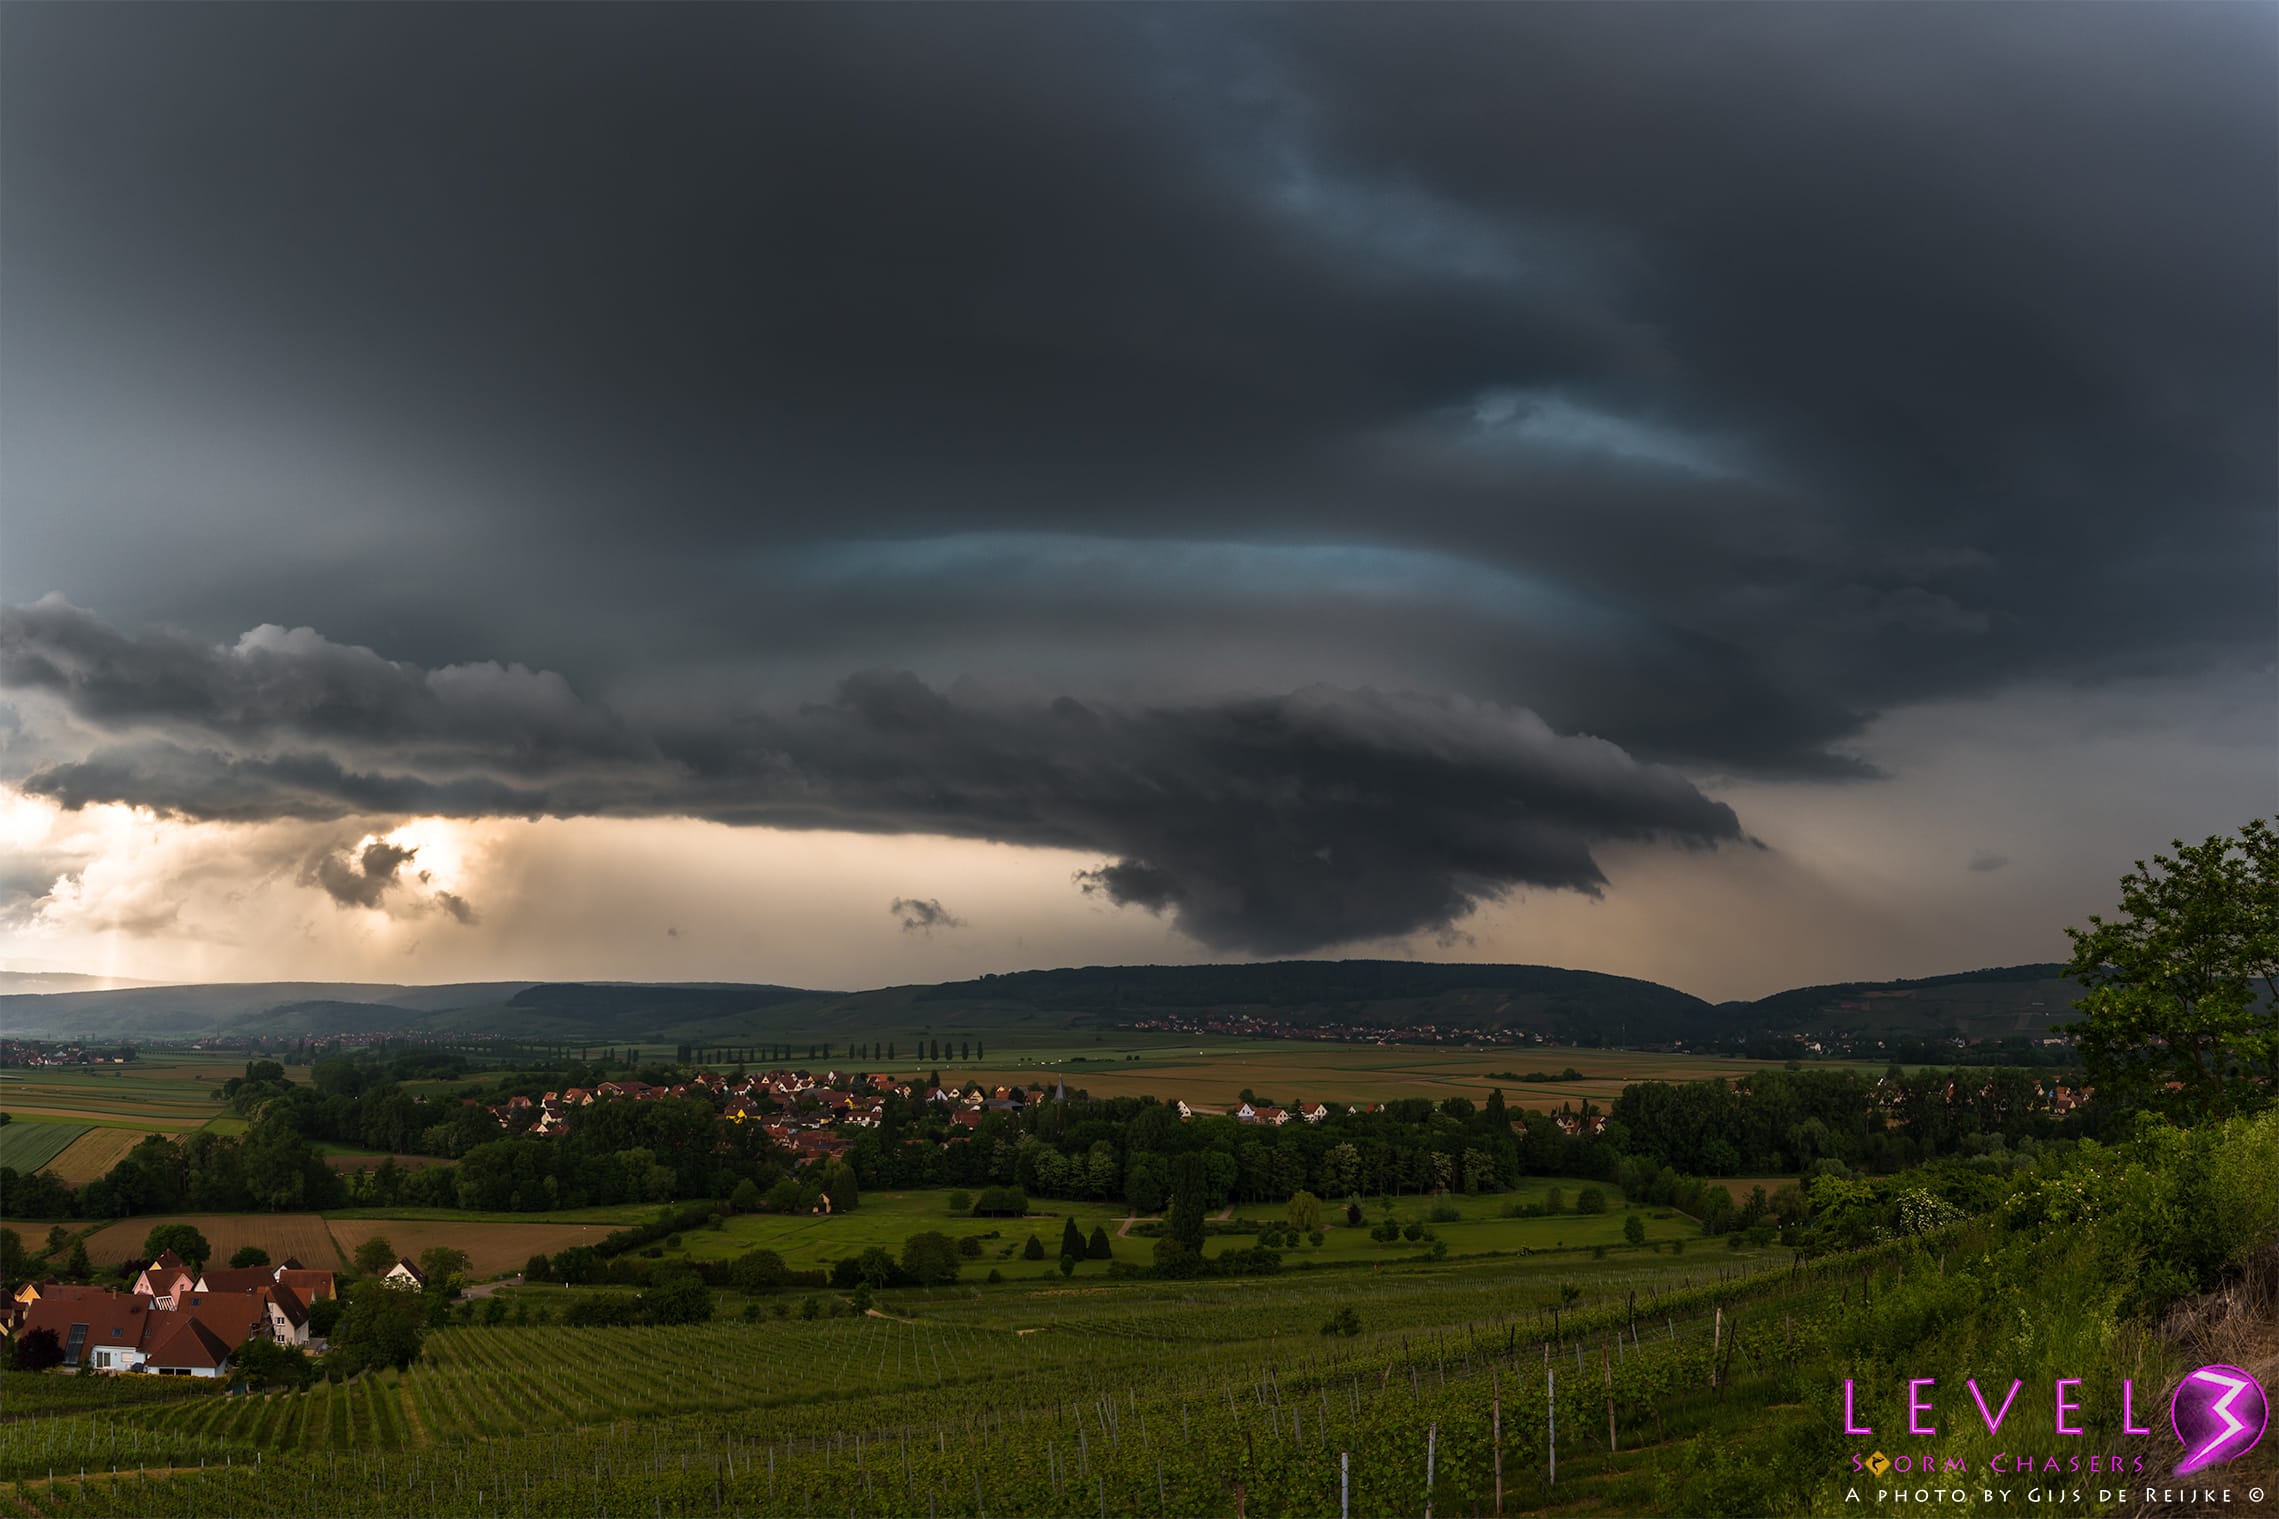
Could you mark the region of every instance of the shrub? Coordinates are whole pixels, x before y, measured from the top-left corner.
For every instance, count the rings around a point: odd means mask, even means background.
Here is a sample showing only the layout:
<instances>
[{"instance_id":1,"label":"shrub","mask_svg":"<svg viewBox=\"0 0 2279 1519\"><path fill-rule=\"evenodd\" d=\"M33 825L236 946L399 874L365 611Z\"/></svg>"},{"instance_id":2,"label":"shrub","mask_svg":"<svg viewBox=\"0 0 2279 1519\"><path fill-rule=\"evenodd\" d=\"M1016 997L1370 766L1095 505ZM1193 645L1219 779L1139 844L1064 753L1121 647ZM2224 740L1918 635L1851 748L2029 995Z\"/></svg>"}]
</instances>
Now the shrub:
<instances>
[{"instance_id":1,"label":"shrub","mask_svg":"<svg viewBox=\"0 0 2279 1519\"><path fill-rule=\"evenodd\" d=\"M948 1197L947 1204L951 1211L961 1213L970 1212L974 1205L970 1192L962 1190L952 1190Z\"/></svg>"},{"instance_id":2,"label":"shrub","mask_svg":"<svg viewBox=\"0 0 2279 1519\"><path fill-rule=\"evenodd\" d=\"M1431 1221L1437 1223L1452 1223L1460 1221L1462 1216L1461 1211L1452 1204L1442 1200L1434 1203L1428 1214Z\"/></svg>"},{"instance_id":3,"label":"shrub","mask_svg":"<svg viewBox=\"0 0 2279 1519\"><path fill-rule=\"evenodd\" d=\"M966 1235L958 1238L956 1245L959 1256L969 1259L979 1259L983 1253L983 1244L980 1236Z\"/></svg>"},{"instance_id":4,"label":"shrub","mask_svg":"<svg viewBox=\"0 0 2279 1519\"><path fill-rule=\"evenodd\" d=\"M1022 1250L1022 1257L1027 1260L1036 1261L1045 1259L1046 1251L1039 1237L1032 1232Z\"/></svg>"},{"instance_id":5,"label":"shrub","mask_svg":"<svg viewBox=\"0 0 2279 1519\"><path fill-rule=\"evenodd\" d=\"M1335 1310L1324 1323L1320 1332L1324 1335L1338 1335L1353 1336L1359 1333L1361 1327L1357 1312L1350 1305Z\"/></svg>"},{"instance_id":6,"label":"shrub","mask_svg":"<svg viewBox=\"0 0 2279 1519\"><path fill-rule=\"evenodd\" d=\"M1608 1202L1604 1191L1597 1187L1586 1187L1579 1192L1576 1199L1576 1213L1581 1214L1604 1214L1608 1208Z\"/></svg>"},{"instance_id":7,"label":"shrub","mask_svg":"<svg viewBox=\"0 0 2279 1519\"><path fill-rule=\"evenodd\" d=\"M1309 1242L1316 1247L1322 1246L1325 1242L1325 1236L1324 1231L1315 1228L1308 1236Z\"/></svg>"}]
</instances>

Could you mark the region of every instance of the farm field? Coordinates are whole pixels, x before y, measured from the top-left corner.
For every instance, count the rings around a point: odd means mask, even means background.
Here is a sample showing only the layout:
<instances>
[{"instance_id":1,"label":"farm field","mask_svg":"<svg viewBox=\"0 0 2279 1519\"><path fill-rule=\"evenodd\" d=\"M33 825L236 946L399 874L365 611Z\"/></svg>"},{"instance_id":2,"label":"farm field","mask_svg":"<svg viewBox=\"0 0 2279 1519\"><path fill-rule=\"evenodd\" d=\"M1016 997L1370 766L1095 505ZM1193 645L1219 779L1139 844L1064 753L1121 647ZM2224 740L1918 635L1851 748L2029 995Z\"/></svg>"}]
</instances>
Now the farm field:
<instances>
[{"instance_id":1,"label":"farm field","mask_svg":"<svg viewBox=\"0 0 2279 1519\"><path fill-rule=\"evenodd\" d=\"M19 1118L0 1126L0 1166L24 1173L36 1171L49 1164L89 1130L87 1125L65 1121L29 1121Z\"/></svg>"},{"instance_id":2,"label":"farm field","mask_svg":"<svg viewBox=\"0 0 2279 1519\"><path fill-rule=\"evenodd\" d=\"M185 1223L195 1227L207 1238L216 1262L225 1262L240 1246L255 1245L267 1250L274 1261L282 1261L291 1255L313 1269L328 1269L342 1262L323 1221L318 1215L289 1213L250 1214L153 1215L124 1218L95 1232L87 1241L89 1256L100 1270L123 1260L142 1258L142 1245L152 1228L162 1224Z\"/></svg>"},{"instance_id":3,"label":"farm field","mask_svg":"<svg viewBox=\"0 0 2279 1519\"><path fill-rule=\"evenodd\" d=\"M67 1183L78 1186L103 1176L146 1136L133 1130L113 1127L92 1127L82 1131L77 1139L47 1164L46 1169Z\"/></svg>"},{"instance_id":4,"label":"farm field","mask_svg":"<svg viewBox=\"0 0 2279 1519\"><path fill-rule=\"evenodd\" d=\"M468 1252L471 1277L479 1278L520 1269L533 1254L550 1254L577 1245L598 1243L614 1226L518 1222L508 1223L338 1218L326 1220L329 1236L343 1260L353 1254L358 1245L376 1235L386 1238L398 1255L416 1260L425 1249L445 1245Z\"/></svg>"},{"instance_id":5,"label":"farm field","mask_svg":"<svg viewBox=\"0 0 2279 1519\"><path fill-rule=\"evenodd\" d=\"M218 1117L221 1107L215 1095L223 1082L244 1072L245 1056L166 1051L124 1066L56 1066L0 1069L0 1108L17 1115L56 1118L85 1124L175 1134L202 1127ZM307 1068L295 1066L287 1072L296 1080L307 1080Z\"/></svg>"},{"instance_id":6,"label":"farm field","mask_svg":"<svg viewBox=\"0 0 2279 1519\"><path fill-rule=\"evenodd\" d=\"M1113 1032L1030 1044L991 1040L988 1061L938 1063L944 1081L1051 1085L1056 1080L1096 1097L1151 1096L1215 1111L1233 1111L1248 1088L1284 1105L1313 1100L1359 1104L1407 1097L1483 1099L1498 1087L1511 1107L1550 1111L1588 1099L1603 1106L1634 1082L1700 1080L1782 1068L1779 1063L1726 1057L1538 1046L1382 1045ZM1585 1079L1534 1083L1507 1079L1494 1073L1557 1073L1572 1067ZM863 1062L903 1074L932 1073L937 1063L906 1060ZM1843 1068L1843 1062L1815 1062L1814 1068Z\"/></svg>"}]
</instances>

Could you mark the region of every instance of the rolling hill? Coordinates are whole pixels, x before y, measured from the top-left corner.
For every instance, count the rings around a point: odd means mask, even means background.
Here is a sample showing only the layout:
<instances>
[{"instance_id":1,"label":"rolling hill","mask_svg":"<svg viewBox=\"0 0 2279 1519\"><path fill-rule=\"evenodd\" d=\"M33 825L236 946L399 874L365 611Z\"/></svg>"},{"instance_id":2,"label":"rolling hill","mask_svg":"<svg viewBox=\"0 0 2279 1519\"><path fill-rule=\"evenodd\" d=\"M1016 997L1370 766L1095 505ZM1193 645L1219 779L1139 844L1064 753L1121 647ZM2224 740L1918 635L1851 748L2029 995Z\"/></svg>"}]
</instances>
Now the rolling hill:
<instances>
[{"instance_id":1,"label":"rolling hill","mask_svg":"<svg viewBox=\"0 0 2279 1519\"><path fill-rule=\"evenodd\" d=\"M1760 1035L1925 1040L2037 1038L2068 1017L2078 989L2054 963L1997 968L1915 980L1836 983L1716 1004L1650 981L1552 967L1359 960L1188 966L1108 966L1025 971L950 983L843 992L732 983L470 983L431 987L351 983L253 983L0 995L0 1027L21 1038L165 1040L234 1033L267 1037L390 1032L568 1040L718 1043L868 1034L892 1023L946 1032L1099 1028L1139 1023L1222 1024L1237 1031L1414 1030L1444 1039L1473 1033L1527 1034L1562 1043L1697 1046Z\"/></svg>"}]
</instances>

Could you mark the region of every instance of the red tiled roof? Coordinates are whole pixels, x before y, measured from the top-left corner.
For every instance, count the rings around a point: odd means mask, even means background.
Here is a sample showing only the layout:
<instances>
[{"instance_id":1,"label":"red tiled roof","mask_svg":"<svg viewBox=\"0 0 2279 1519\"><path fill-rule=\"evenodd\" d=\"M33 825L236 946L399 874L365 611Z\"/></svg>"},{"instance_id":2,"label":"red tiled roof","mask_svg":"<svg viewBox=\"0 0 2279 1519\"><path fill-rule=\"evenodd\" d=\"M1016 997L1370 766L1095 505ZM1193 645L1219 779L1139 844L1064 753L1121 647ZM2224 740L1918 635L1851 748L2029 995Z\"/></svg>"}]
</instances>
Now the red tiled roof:
<instances>
[{"instance_id":1,"label":"red tiled roof","mask_svg":"<svg viewBox=\"0 0 2279 1519\"><path fill-rule=\"evenodd\" d=\"M146 1364L157 1367L219 1368L236 1347L194 1315L186 1318L165 1341L146 1354Z\"/></svg>"}]
</instances>

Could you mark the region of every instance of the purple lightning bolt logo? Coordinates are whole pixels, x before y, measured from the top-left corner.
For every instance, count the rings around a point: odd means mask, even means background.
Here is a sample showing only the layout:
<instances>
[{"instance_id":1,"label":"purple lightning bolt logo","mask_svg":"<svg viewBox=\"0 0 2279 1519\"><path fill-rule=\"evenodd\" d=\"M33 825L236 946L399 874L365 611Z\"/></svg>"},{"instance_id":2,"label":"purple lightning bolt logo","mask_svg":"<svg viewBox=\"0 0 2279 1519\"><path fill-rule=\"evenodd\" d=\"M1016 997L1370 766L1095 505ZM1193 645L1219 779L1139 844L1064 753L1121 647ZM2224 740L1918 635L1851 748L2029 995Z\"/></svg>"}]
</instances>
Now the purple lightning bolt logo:
<instances>
[{"instance_id":1,"label":"purple lightning bolt logo","mask_svg":"<svg viewBox=\"0 0 2279 1519\"><path fill-rule=\"evenodd\" d=\"M2253 1377L2235 1366L2216 1364L2201 1367L2181 1380L2172 1399L2172 1427L2188 1453L2175 1469L2175 1475L2186 1475L2246 1454L2258 1444L2268 1422L2269 1408L2265 1391Z\"/></svg>"}]
</instances>

